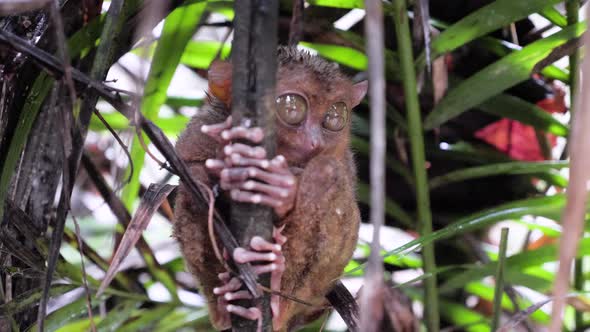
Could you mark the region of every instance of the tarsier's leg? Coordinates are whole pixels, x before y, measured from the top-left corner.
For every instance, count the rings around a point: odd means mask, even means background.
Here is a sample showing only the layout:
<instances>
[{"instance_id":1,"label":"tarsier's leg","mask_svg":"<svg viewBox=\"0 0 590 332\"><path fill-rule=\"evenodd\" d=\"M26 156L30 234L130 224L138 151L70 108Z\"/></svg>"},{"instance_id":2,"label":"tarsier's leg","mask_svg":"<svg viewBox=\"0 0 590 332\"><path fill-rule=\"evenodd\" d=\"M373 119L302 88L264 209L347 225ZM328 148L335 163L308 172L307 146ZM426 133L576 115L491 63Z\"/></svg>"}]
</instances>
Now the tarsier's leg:
<instances>
[{"instance_id":1,"label":"tarsier's leg","mask_svg":"<svg viewBox=\"0 0 590 332\"><path fill-rule=\"evenodd\" d=\"M235 261L241 263L264 263L262 264L253 266L256 274L271 273L271 290L275 291L279 291L281 278L285 268L285 261L281 247L287 239L281 234L279 229L274 229L273 234L276 243L272 243L265 240L260 237L253 237L250 243L250 249L237 248L232 255ZM246 290L240 290L242 286L242 281L236 277L231 278L229 272L218 275L223 285L214 289L214 293L218 296L218 310L225 311L227 319L229 320L229 312L251 320L256 320L261 318L261 312L257 307L247 308L230 304L230 301L242 299L251 299L250 293ZM274 319L279 316L279 297L276 295L271 295L271 308Z\"/></svg>"}]
</instances>

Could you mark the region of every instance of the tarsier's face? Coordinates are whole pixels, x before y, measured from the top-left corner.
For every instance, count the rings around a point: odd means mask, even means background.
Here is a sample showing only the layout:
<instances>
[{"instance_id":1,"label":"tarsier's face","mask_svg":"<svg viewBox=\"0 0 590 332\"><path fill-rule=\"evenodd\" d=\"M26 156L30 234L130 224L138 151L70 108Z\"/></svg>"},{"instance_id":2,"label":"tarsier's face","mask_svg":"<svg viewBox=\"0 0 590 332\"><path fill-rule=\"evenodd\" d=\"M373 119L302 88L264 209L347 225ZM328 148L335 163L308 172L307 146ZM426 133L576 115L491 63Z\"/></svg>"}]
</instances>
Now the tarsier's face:
<instances>
[{"instance_id":1,"label":"tarsier's face","mask_svg":"<svg viewBox=\"0 0 590 332\"><path fill-rule=\"evenodd\" d=\"M352 108L357 105L366 92L366 84L354 85L347 80L342 79L330 81L318 79L312 72L285 70L279 77L277 84L276 112L277 148L277 153L284 155L291 165L302 167L313 157L326 150L345 151L348 145Z\"/></svg>"}]
</instances>

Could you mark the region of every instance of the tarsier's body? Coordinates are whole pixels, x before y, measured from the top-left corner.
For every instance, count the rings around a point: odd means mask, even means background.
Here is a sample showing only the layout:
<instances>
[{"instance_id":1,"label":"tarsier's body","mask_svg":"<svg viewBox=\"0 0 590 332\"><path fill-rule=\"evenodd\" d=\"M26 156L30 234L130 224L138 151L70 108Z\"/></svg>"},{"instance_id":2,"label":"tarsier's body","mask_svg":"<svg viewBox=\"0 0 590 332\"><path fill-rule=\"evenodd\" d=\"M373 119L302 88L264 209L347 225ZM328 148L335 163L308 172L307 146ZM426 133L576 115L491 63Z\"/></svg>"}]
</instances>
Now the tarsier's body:
<instances>
[{"instance_id":1,"label":"tarsier's body","mask_svg":"<svg viewBox=\"0 0 590 332\"><path fill-rule=\"evenodd\" d=\"M339 72L336 66L316 57L292 48L280 48L278 57L276 134L277 138L277 158L266 160L265 152L258 148L247 148L238 144L231 145L231 139L241 138L259 142L262 134L240 127L231 128L230 121L226 120L230 114L231 65L224 63L213 66L209 75L209 101L191 121L177 143L178 153L189 166L194 177L211 187L218 184L227 191L219 196L218 200L236 199L272 206L277 213L282 229L278 249L285 259L279 262L281 273L273 272L281 282L271 286L283 293L314 305L310 307L281 297L273 309L274 330L285 331L317 317L325 308L325 295L342 272L355 247L360 219L354 193L355 169L349 145L350 111L366 94L366 82L355 84ZM179 240L189 268L198 280L201 290L208 301L212 323L219 329L229 328L227 302L216 296L227 292L230 282L221 263L214 255L207 227L207 211L197 210L186 190L181 185L176 206L175 235ZM252 179L267 186L254 189Z\"/></svg>"}]
</instances>

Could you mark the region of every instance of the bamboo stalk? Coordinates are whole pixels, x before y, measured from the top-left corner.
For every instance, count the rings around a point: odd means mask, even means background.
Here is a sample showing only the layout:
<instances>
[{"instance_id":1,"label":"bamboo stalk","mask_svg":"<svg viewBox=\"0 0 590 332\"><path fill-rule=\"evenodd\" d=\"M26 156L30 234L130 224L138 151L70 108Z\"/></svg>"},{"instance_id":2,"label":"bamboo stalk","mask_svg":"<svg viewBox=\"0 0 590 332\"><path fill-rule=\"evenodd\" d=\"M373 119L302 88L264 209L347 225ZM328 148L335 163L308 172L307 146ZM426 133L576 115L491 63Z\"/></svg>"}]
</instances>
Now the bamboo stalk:
<instances>
[{"instance_id":1,"label":"bamboo stalk","mask_svg":"<svg viewBox=\"0 0 590 332\"><path fill-rule=\"evenodd\" d=\"M393 2L395 27L399 51L401 73L407 109L408 130L411 146L412 163L414 172L416 187L417 215L420 225L420 236L429 236L432 232L432 220L425 158L423 130L418 96L411 37L405 0L396 0ZM436 267L433 244L426 244L423 249L424 273L432 273L432 277L425 280L424 308L427 328L429 332L435 332L439 330L439 318L437 282L435 273Z\"/></svg>"}]
</instances>

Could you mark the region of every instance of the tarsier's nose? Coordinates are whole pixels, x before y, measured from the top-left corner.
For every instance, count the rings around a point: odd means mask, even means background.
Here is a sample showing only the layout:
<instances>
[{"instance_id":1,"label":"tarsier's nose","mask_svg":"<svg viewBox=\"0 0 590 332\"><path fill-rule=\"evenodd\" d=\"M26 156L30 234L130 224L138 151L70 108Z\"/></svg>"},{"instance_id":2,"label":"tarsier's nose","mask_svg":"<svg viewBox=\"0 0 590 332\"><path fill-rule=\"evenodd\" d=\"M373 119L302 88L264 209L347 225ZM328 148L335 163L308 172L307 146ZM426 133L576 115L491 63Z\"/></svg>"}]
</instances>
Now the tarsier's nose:
<instances>
[{"instance_id":1,"label":"tarsier's nose","mask_svg":"<svg viewBox=\"0 0 590 332\"><path fill-rule=\"evenodd\" d=\"M314 129L310 130L310 134L308 137L309 141L308 142L309 153L314 155L321 151L324 147L325 145L325 141L320 128L312 128Z\"/></svg>"}]
</instances>

